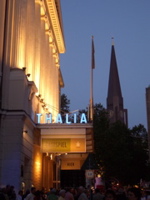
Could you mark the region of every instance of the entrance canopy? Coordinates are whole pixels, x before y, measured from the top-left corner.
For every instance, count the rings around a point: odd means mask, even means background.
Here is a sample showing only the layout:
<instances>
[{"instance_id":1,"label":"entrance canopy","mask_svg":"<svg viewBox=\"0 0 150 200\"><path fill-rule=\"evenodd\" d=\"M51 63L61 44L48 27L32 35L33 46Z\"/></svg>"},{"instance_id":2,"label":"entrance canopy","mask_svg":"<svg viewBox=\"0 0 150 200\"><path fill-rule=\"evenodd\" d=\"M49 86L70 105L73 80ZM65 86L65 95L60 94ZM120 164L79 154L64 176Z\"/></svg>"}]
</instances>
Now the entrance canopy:
<instances>
[{"instance_id":1,"label":"entrance canopy","mask_svg":"<svg viewBox=\"0 0 150 200\"><path fill-rule=\"evenodd\" d=\"M93 128L92 124L38 124L37 127L41 129L41 151L44 153L88 153L93 152Z\"/></svg>"}]
</instances>

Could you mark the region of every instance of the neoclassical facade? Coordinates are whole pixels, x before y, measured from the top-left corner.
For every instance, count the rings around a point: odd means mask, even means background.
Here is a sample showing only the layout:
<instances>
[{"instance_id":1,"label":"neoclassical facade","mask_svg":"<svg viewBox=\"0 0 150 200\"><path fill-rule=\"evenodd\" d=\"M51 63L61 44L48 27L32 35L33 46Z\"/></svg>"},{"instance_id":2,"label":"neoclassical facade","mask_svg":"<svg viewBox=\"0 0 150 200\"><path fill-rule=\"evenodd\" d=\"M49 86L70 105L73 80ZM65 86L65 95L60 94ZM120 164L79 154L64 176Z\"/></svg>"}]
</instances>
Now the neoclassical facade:
<instances>
[{"instance_id":1,"label":"neoclassical facade","mask_svg":"<svg viewBox=\"0 0 150 200\"><path fill-rule=\"evenodd\" d=\"M58 125L53 125L60 110L60 91L64 84L60 68L59 54L65 52L65 45L63 33L61 10L60 0L1 0L0 13L0 185L4 185L9 184L14 185L16 189L25 189L29 188L33 185L40 190L43 187L49 188L56 186L60 183L59 178L60 160L63 160L63 157L59 158L61 150L64 153L63 169L67 169L64 165L68 165L69 158L74 158L78 161L78 167L73 167L80 169L81 164L87 155L74 154L67 159L65 151L61 149L53 149L46 152L42 150L41 143L44 139L42 138L47 138L46 143L54 145L61 144L62 148L68 145L73 145L75 140L77 149L79 154L80 143L79 141L83 142L85 148L80 153L92 152L91 146L92 142L91 134L92 126L78 125L79 126L70 125L71 131L68 130L68 126ZM45 123L44 115L49 114L53 116L51 124L40 125ZM40 124L37 123L37 113L42 113ZM64 137L66 128L69 133ZM49 132L44 132L48 130L52 130ZM77 138L81 139L76 142ZM59 136L57 133L59 129Z\"/></svg>"},{"instance_id":2,"label":"neoclassical facade","mask_svg":"<svg viewBox=\"0 0 150 200\"><path fill-rule=\"evenodd\" d=\"M0 10L0 72L1 76L0 87L0 137L0 184L14 184L13 178L19 177L15 187L19 188L20 182L20 176L25 178L26 185L30 184L32 175L32 164L33 153L37 152L39 147L40 139L37 135L41 133L35 128L36 118L36 113L52 113L54 117L59 111L60 97L60 89L63 85L63 80L61 74L59 62L59 54L65 52L65 47L63 34L61 13L59 1L49 0L2 0ZM40 179L40 177L36 177L36 179ZM38 159L41 159L40 154ZM40 166L38 166L39 171Z\"/></svg>"}]
</instances>

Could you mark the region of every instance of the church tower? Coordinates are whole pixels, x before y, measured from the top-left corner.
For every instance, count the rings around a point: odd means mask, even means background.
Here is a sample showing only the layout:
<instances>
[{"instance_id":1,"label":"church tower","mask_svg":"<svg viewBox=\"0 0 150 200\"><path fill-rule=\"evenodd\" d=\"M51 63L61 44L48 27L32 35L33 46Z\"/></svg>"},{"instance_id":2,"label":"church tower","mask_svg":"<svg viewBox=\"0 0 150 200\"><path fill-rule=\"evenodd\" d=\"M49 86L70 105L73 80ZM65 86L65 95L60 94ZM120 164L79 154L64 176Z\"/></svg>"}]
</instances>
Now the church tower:
<instances>
[{"instance_id":1,"label":"church tower","mask_svg":"<svg viewBox=\"0 0 150 200\"><path fill-rule=\"evenodd\" d=\"M109 113L110 123L113 123L119 120L124 123L124 124L128 126L127 117L127 109L124 109L122 93L120 83L119 77L117 64L115 52L114 43L112 43L111 52L110 67L109 80L108 87L107 104L107 110Z\"/></svg>"}]
</instances>

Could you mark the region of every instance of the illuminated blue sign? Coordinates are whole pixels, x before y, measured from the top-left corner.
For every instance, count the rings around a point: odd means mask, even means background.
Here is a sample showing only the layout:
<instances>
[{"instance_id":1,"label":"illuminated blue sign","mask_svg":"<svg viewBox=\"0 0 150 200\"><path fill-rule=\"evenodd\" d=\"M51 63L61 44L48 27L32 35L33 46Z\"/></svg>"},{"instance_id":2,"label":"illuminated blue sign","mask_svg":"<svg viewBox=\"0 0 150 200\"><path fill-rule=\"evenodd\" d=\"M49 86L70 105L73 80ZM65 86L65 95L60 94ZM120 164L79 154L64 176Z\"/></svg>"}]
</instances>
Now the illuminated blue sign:
<instances>
[{"instance_id":1,"label":"illuminated blue sign","mask_svg":"<svg viewBox=\"0 0 150 200\"><path fill-rule=\"evenodd\" d=\"M62 117L60 113L58 113L55 119L55 123L66 123L66 124L77 123L77 114L73 114L72 121L69 119L69 114L65 114L65 117L63 118ZM45 123L53 123L52 114L45 114ZM80 117L80 122L78 123L87 123L87 119L85 113L82 113ZM42 114L41 113L37 113L39 114L35 114L37 115L37 120L39 124L41 122L41 118ZM64 119L65 119L65 122L64 121L63 119Z\"/></svg>"}]
</instances>

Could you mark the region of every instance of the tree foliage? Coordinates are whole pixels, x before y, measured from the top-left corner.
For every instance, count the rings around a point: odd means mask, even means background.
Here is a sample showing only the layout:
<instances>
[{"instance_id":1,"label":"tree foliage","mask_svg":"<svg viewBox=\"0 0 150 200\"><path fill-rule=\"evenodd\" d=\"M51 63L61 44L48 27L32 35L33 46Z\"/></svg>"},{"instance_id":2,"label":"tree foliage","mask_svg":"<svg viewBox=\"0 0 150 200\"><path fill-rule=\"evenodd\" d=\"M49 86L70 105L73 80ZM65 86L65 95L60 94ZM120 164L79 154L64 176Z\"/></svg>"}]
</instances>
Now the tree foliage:
<instances>
[{"instance_id":1,"label":"tree foliage","mask_svg":"<svg viewBox=\"0 0 150 200\"><path fill-rule=\"evenodd\" d=\"M125 126L122 122L118 121L112 124L109 123L109 119L107 111L101 104L95 104L94 109L94 118L93 122L94 134L94 154L89 157L91 165L92 166L98 166L98 173L101 173L102 177L107 181L113 178L118 180L123 184L136 184L142 179L146 180L150 180L150 168L148 164L148 155L147 148L148 150L147 137L147 132L145 128L142 124L135 126L131 129ZM70 109L69 110L70 102L65 94L61 94L61 114L69 113ZM88 110L87 108L84 110L80 110L77 117L79 121L80 114L84 112L88 117ZM91 163L95 161L94 165ZM89 164L89 160L87 163Z\"/></svg>"},{"instance_id":2,"label":"tree foliage","mask_svg":"<svg viewBox=\"0 0 150 200\"><path fill-rule=\"evenodd\" d=\"M131 130L125 126L122 122L118 121L115 123L109 125L108 114L101 104L96 104L95 106L94 121L93 126L94 124L94 131L95 151L96 159L99 166L100 172L105 179L108 180L112 177L114 177L124 184L131 184L138 183L141 178L145 179L148 171L147 162L148 158L147 149L147 135L146 130L143 125L139 125L132 128Z\"/></svg>"},{"instance_id":3,"label":"tree foliage","mask_svg":"<svg viewBox=\"0 0 150 200\"><path fill-rule=\"evenodd\" d=\"M61 106L60 104L61 110L61 114L69 113L70 109L70 101L67 97L67 95L63 94L61 96Z\"/></svg>"}]
</instances>

